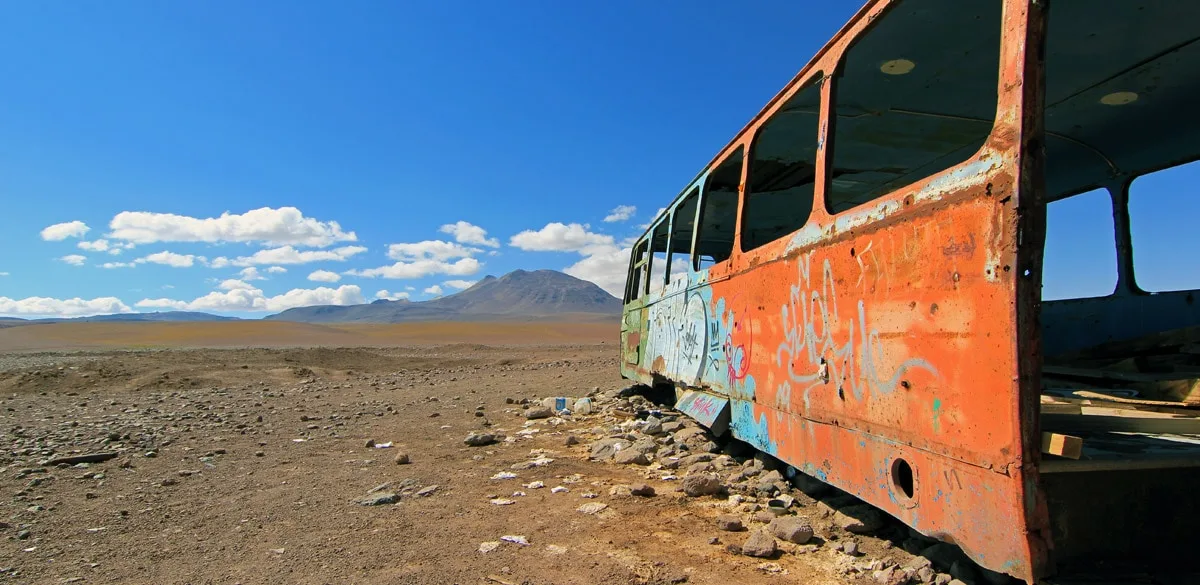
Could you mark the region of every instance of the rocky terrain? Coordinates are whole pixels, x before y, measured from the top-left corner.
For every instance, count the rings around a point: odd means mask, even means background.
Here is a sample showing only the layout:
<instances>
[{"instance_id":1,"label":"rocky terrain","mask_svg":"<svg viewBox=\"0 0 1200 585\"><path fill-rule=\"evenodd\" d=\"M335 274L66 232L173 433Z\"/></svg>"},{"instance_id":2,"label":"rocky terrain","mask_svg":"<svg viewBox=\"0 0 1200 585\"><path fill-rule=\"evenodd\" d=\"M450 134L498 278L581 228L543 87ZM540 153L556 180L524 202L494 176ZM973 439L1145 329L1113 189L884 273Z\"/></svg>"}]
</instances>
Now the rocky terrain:
<instances>
[{"instance_id":1,"label":"rocky terrain","mask_svg":"<svg viewBox=\"0 0 1200 585\"><path fill-rule=\"evenodd\" d=\"M7 447L0 456L0 583L303 583L524 584L1007 583L1007 578L978 569L953 547L915 534L877 510L738 444L718 442L693 422L646 398L619 378L614 346L562 343L553 346L457 345L379 348L211 349L10 354L0 361L0 428Z\"/></svg>"}]
</instances>

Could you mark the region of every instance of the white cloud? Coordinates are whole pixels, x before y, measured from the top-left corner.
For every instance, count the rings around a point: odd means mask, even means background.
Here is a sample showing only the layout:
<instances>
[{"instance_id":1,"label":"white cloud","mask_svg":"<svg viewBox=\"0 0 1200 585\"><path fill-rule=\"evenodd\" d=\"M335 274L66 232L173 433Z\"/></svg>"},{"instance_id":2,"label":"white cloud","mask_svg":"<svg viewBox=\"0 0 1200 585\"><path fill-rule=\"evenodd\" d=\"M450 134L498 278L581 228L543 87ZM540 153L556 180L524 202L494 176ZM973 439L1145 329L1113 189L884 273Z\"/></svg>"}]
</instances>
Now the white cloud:
<instances>
[{"instance_id":1,"label":"white cloud","mask_svg":"<svg viewBox=\"0 0 1200 585\"><path fill-rule=\"evenodd\" d=\"M393 301L397 300L408 299L410 295L406 292L391 292L385 289L377 291L374 295L376 299L392 300Z\"/></svg>"},{"instance_id":2,"label":"white cloud","mask_svg":"<svg viewBox=\"0 0 1200 585\"><path fill-rule=\"evenodd\" d=\"M105 269L126 268L131 268L136 265L132 262L107 262L100 265L100 267Z\"/></svg>"},{"instance_id":3,"label":"white cloud","mask_svg":"<svg viewBox=\"0 0 1200 585\"><path fill-rule=\"evenodd\" d=\"M372 278L378 277L393 279L414 279L436 274L442 274L454 276L468 276L479 271L482 265L476 258L463 258L453 262L448 262L433 260L419 260L411 262L397 262L393 265L363 270L351 270L344 273L348 275Z\"/></svg>"},{"instance_id":4,"label":"white cloud","mask_svg":"<svg viewBox=\"0 0 1200 585\"><path fill-rule=\"evenodd\" d=\"M60 260L68 264L75 266L82 266L87 258L84 256L76 254L62 256Z\"/></svg>"},{"instance_id":5,"label":"white cloud","mask_svg":"<svg viewBox=\"0 0 1200 585\"><path fill-rule=\"evenodd\" d=\"M336 282L340 280L341 276L334 272L323 270L317 270L308 275L307 279L311 281L326 282Z\"/></svg>"},{"instance_id":6,"label":"white cloud","mask_svg":"<svg viewBox=\"0 0 1200 585\"><path fill-rule=\"evenodd\" d=\"M459 279L457 280L449 280L444 282L445 285L456 289L463 290L469 288L479 281L475 281L463 280Z\"/></svg>"},{"instance_id":7,"label":"white cloud","mask_svg":"<svg viewBox=\"0 0 1200 585\"><path fill-rule=\"evenodd\" d=\"M565 268L563 272L569 275L592 282L618 298L623 298L630 254L632 249L628 247L607 246L590 249L583 259Z\"/></svg>"},{"instance_id":8,"label":"white cloud","mask_svg":"<svg viewBox=\"0 0 1200 585\"><path fill-rule=\"evenodd\" d=\"M0 315L47 317L74 317L116 313L128 313L133 311L116 297L103 297L87 300L81 298L59 299L44 297L30 297L23 299L13 299L6 297L0 297Z\"/></svg>"},{"instance_id":9,"label":"white cloud","mask_svg":"<svg viewBox=\"0 0 1200 585\"><path fill-rule=\"evenodd\" d=\"M223 268L231 265L247 267L256 265L277 264L301 264L322 261L344 261L355 255L367 251L367 247L357 246L348 246L336 248L332 250L316 250L300 251L291 246L282 247L260 250L249 256L239 257L232 260L224 257L217 257L211 261L210 266L214 268ZM277 266L270 267L267 272L287 272L284 268Z\"/></svg>"},{"instance_id":10,"label":"white cloud","mask_svg":"<svg viewBox=\"0 0 1200 585\"><path fill-rule=\"evenodd\" d=\"M226 279L217 286L222 290L230 291L235 290L257 290L256 287L242 280L234 279Z\"/></svg>"},{"instance_id":11,"label":"white cloud","mask_svg":"<svg viewBox=\"0 0 1200 585\"><path fill-rule=\"evenodd\" d=\"M651 214L650 220L646 223L638 226L639 229L644 230L648 229L654 222L667 209L664 207L660 207L652 216Z\"/></svg>"},{"instance_id":12,"label":"white cloud","mask_svg":"<svg viewBox=\"0 0 1200 585\"><path fill-rule=\"evenodd\" d=\"M265 280L266 278L259 273L257 267L248 267L239 271L239 278L243 281L248 281Z\"/></svg>"},{"instance_id":13,"label":"white cloud","mask_svg":"<svg viewBox=\"0 0 1200 585\"><path fill-rule=\"evenodd\" d=\"M411 286L406 286L405 289L406 290L411 292L416 290L415 287Z\"/></svg>"},{"instance_id":14,"label":"white cloud","mask_svg":"<svg viewBox=\"0 0 1200 585\"><path fill-rule=\"evenodd\" d=\"M454 243L437 240L428 240L420 242L391 244L388 248L388 257L392 259L407 262L423 260L431 260L444 261L456 258L466 258L482 251L476 248L471 248Z\"/></svg>"},{"instance_id":15,"label":"white cloud","mask_svg":"<svg viewBox=\"0 0 1200 585\"><path fill-rule=\"evenodd\" d=\"M281 266L272 266L267 268L267 272L271 274L275 274L286 273L287 269Z\"/></svg>"},{"instance_id":16,"label":"white cloud","mask_svg":"<svg viewBox=\"0 0 1200 585\"><path fill-rule=\"evenodd\" d=\"M614 241L612 236L588 231L588 226L576 223L566 224L556 222L548 224L539 231L525 230L513 236L510 240L510 245L526 251L582 251L588 248L598 246L611 246Z\"/></svg>"},{"instance_id":17,"label":"white cloud","mask_svg":"<svg viewBox=\"0 0 1200 585\"><path fill-rule=\"evenodd\" d=\"M48 241L61 241L71 237L81 237L91 229L84 222L76 220L74 221L55 224L44 228L40 233L42 239Z\"/></svg>"},{"instance_id":18,"label":"white cloud","mask_svg":"<svg viewBox=\"0 0 1200 585\"><path fill-rule=\"evenodd\" d=\"M336 221L323 222L305 216L295 207L270 208L265 207L239 214L224 213L218 218L198 218L166 213L140 212L125 211L117 214L110 223L110 238L141 244L164 242L260 242L272 245L294 245L324 247L340 241L357 241L355 232L344 232Z\"/></svg>"},{"instance_id":19,"label":"white cloud","mask_svg":"<svg viewBox=\"0 0 1200 585\"><path fill-rule=\"evenodd\" d=\"M167 285L162 285L162 287L161 288L165 290L174 289L175 287L174 285L166 284Z\"/></svg>"},{"instance_id":20,"label":"white cloud","mask_svg":"<svg viewBox=\"0 0 1200 585\"><path fill-rule=\"evenodd\" d=\"M443 233L452 234L457 242L467 244L472 244L498 248L500 244L497 238L487 238L487 231L480 227L461 220L453 224L447 224L440 227L439 231Z\"/></svg>"},{"instance_id":21,"label":"white cloud","mask_svg":"<svg viewBox=\"0 0 1200 585\"><path fill-rule=\"evenodd\" d=\"M85 251L104 252L110 249L108 240L102 239L91 241L80 241L76 246Z\"/></svg>"},{"instance_id":22,"label":"white cloud","mask_svg":"<svg viewBox=\"0 0 1200 585\"><path fill-rule=\"evenodd\" d=\"M151 263L180 268L192 267L195 263L197 259L203 260L203 258L192 255L185 255L167 251L162 251L135 260L134 262L138 264Z\"/></svg>"},{"instance_id":23,"label":"white cloud","mask_svg":"<svg viewBox=\"0 0 1200 585\"><path fill-rule=\"evenodd\" d=\"M636 206L628 205L620 205L610 211L608 215L602 220L605 222L619 222L629 220L636 212Z\"/></svg>"},{"instance_id":24,"label":"white cloud","mask_svg":"<svg viewBox=\"0 0 1200 585\"><path fill-rule=\"evenodd\" d=\"M443 289L437 285L433 285L423 290L424 293L435 296L440 296L444 294Z\"/></svg>"},{"instance_id":25,"label":"white cloud","mask_svg":"<svg viewBox=\"0 0 1200 585\"><path fill-rule=\"evenodd\" d=\"M0 277L5 277L10 276L10 273L8 272L0 272Z\"/></svg>"},{"instance_id":26,"label":"white cloud","mask_svg":"<svg viewBox=\"0 0 1200 585\"><path fill-rule=\"evenodd\" d=\"M221 286L228 284L232 287L223 292L215 291L191 301L182 301L162 298L158 299L144 299L136 303L137 307L154 308L168 308L178 310L231 312L276 312L297 307L317 305L346 305L361 304L365 302L359 287L354 285L344 285L337 288L320 287L313 289L293 289L284 294L268 297L260 290L244 283L244 287L233 283L241 281L224 281Z\"/></svg>"}]
</instances>

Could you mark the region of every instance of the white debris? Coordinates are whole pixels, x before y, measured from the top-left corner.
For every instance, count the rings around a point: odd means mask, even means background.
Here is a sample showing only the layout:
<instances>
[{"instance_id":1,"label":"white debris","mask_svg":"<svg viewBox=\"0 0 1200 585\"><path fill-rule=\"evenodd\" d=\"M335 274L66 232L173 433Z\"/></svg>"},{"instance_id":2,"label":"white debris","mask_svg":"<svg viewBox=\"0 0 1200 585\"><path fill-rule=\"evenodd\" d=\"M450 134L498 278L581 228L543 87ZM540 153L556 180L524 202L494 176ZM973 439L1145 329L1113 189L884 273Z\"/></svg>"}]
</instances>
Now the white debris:
<instances>
[{"instance_id":1,"label":"white debris","mask_svg":"<svg viewBox=\"0 0 1200 585\"><path fill-rule=\"evenodd\" d=\"M376 443L373 448L380 449L384 449L393 447L393 442L387 442L383 443Z\"/></svg>"},{"instance_id":2,"label":"white debris","mask_svg":"<svg viewBox=\"0 0 1200 585\"><path fill-rule=\"evenodd\" d=\"M514 500L502 498L495 498L490 500L490 503L497 505L510 505L516 503Z\"/></svg>"},{"instance_id":3,"label":"white debris","mask_svg":"<svg viewBox=\"0 0 1200 585\"><path fill-rule=\"evenodd\" d=\"M552 494L553 493L564 493L569 491L569 489L563 486L557 486L551 489Z\"/></svg>"},{"instance_id":4,"label":"white debris","mask_svg":"<svg viewBox=\"0 0 1200 585\"><path fill-rule=\"evenodd\" d=\"M526 496L526 492L522 491L516 491L511 495L514 497L522 497Z\"/></svg>"},{"instance_id":5,"label":"white debris","mask_svg":"<svg viewBox=\"0 0 1200 585\"><path fill-rule=\"evenodd\" d=\"M504 480L518 478L517 474L510 472L505 471L501 471L491 477L490 479L495 480Z\"/></svg>"},{"instance_id":6,"label":"white debris","mask_svg":"<svg viewBox=\"0 0 1200 585\"><path fill-rule=\"evenodd\" d=\"M539 489L544 487L544 483L541 481L535 481L527 484L523 484L523 487L530 489Z\"/></svg>"},{"instance_id":7,"label":"white debris","mask_svg":"<svg viewBox=\"0 0 1200 585\"><path fill-rule=\"evenodd\" d=\"M505 535L501 537L502 541L513 543L524 546L528 546L529 543L525 536L521 535Z\"/></svg>"},{"instance_id":8,"label":"white debris","mask_svg":"<svg viewBox=\"0 0 1200 585\"><path fill-rule=\"evenodd\" d=\"M498 548L502 543L498 541L487 541L481 543L478 550L481 553L485 554L493 551Z\"/></svg>"},{"instance_id":9,"label":"white debris","mask_svg":"<svg viewBox=\"0 0 1200 585\"><path fill-rule=\"evenodd\" d=\"M582 498L591 499L598 497L598 495L592 492L586 492L582 494L581 495Z\"/></svg>"}]
</instances>

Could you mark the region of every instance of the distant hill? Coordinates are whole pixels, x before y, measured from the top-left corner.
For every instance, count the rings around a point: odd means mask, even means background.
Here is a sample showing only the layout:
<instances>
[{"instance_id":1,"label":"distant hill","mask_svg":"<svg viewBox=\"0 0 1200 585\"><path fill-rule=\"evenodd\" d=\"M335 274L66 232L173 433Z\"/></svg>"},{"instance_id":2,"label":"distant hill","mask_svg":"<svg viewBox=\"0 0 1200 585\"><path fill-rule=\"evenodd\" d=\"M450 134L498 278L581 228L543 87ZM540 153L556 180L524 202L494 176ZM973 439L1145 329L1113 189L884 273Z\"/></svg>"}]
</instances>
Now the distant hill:
<instances>
[{"instance_id":1,"label":"distant hill","mask_svg":"<svg viewBox=\"0 0 1200 585\"><path fill-rule=\"evenodd\" d=\"M369 304L345 306L315 306L290 309L264 319L319 323L391 323L411 321L442 321L446 320L469 321L550 319L556 317L586 320L619 319L622 302L592 283L552 270L523 271L518 270L500 277L488 276L467 289L452 295L421 302L380 300Z\"/></svg>"},{"instance_id":2,"label":"distant hill","mask_svg":"<svg viewBox=\"0 0 1200 585\"><path fill-rule=\"evenodd\" d=\"M239 319L235 317L220 316L199 312L169 311L167 312L135 313L110 314L73 318L61 318L27 319L0 317L0 327L10 326L65 322L187 322L210 321L230 321Z\"/></svg>"}]
</instances>

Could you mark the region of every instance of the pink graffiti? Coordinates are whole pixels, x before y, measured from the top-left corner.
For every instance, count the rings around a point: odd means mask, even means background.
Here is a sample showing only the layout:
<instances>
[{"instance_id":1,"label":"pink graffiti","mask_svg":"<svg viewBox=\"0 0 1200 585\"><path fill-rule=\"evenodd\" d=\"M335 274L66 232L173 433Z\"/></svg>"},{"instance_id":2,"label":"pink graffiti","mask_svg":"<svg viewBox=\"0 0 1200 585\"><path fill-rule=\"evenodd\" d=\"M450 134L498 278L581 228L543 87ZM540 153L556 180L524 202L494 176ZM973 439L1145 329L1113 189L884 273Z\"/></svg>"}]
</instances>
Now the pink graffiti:
<instances>
[{"instance_id":1,"label":"pink graffiti","mask_svg":"<svg viewBox=\"0 0 1200 585\"><path fill-rule=\"evenodd\" d=\"M749 372L753 342L753 331L750 323L738 319L738 312L732 309L728 310L730 326L723 346L730 383L745 379ZM741 297L740 293L728 301L730 305L735 305ZM744 315L748 314L743 303L741 313Z\"/></svg>"}]
</instances>

